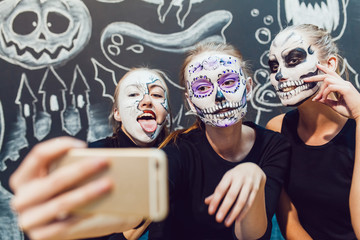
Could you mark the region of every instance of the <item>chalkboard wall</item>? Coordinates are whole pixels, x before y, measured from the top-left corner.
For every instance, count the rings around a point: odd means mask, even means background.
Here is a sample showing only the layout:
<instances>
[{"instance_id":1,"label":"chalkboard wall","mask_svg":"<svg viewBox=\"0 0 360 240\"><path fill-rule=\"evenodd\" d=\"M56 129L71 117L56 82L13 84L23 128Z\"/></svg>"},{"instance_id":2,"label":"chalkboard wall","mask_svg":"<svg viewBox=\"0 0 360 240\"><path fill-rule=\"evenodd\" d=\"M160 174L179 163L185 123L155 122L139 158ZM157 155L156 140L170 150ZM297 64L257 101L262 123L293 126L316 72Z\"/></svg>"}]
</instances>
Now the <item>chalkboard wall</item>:
<instances>
[{"instance_id":1,"label":"chalkboard wall","mask_svg":"<svg viewBox=\"0 0 360 240\"><path fill-rule=\"evenodd\" d=\"M132 67L145 66L159 69L165 73L170 92L174 129L184 128L190 125L193 119L184 105L181 88L178 84L178 73L186 51L192 48L197 42L206 41L228 42L237 46L252 66L255 84L253 97L248 106L247 119L263 125L274 116L290 109L282 107L268 79L267 55L270 44L276 33L287 25L302 23L314 23L326 28L337 41L353 84L360 90L358 75L360 68L360 1L354 0L173 0L1 0L0 5L0 185L0 239L16 240L25 238L17 226L14 214L10 211L9 202L11 194L8 184L9 177L32 147L37 143L57 136L66 135L89 141L93 141L111 134L107 117L109 113L116 82Z\"/></svg>"}]
</instances>

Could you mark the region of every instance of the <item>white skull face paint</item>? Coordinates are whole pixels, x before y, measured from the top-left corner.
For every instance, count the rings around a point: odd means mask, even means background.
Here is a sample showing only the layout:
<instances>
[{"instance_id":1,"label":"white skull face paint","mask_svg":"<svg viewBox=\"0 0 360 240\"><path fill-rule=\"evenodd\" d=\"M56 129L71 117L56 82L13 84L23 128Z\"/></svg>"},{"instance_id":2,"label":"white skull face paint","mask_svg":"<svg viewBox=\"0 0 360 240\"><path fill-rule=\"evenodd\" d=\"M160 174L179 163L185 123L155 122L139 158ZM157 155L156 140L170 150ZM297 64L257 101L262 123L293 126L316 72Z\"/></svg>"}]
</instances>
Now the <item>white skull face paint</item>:
<instances>
[{"instance_id":1,"label":"white skull face paint","mask_svg":"<svg viewBox=\"0 0 360 240\"><path fill-rule=\"evenodd\" d=\"M274 40L271 46L269 56L269 64L271 72L270 77L271 82L275 89L283 105L288 106L297 106L317 92L321 83L305 83L302 79L312 76L317 75L319 71L316 66L319 61L317 54L312 46L304 40L304 39L297 31L286 31L279 34Z\"/></svg>"},{"instance_id":2,"label":"white skull face paint","mask_svg":"<svg viewBox=\"0 0 360 240\"><path fill-rule=\"evenodd\" d=\"M187 86L187 91L191 107L205 124L207 124L218 127L226 127L235 124L245 115L247 107L246 96L246 80L240 64L240 60L232 56L215 52L206 52L197 56L187 65L185 75Z\"/></svg>"},{"instance_id":3,"label":"white skull face paint","mask_svg":"<svg viewBox=\"0 0 360 240\"><path fill-rule=\"evenodd\" d=\"M118 119L122 122L122 128L129 134L136 144L141 145L145 145L154 141L155 141L165 124L165 120L169 113L168 103L166 89L164 82L158 75L151 71L147 70L139 69L128 74L125 79L121 79L118 100L118 113L115 112L115 120L117 115Z\"/></svg>"}]
</instances>

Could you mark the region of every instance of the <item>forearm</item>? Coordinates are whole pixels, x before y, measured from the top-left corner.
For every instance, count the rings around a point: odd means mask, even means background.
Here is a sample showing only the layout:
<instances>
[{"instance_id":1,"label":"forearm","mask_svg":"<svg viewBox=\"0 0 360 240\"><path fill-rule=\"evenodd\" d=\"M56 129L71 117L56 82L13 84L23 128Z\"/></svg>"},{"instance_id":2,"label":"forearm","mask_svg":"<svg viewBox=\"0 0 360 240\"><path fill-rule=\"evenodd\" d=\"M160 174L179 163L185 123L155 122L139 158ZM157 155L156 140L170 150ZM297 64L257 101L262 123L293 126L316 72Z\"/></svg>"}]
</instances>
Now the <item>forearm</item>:
<instances>
[{"instance_id":1,"label":"forearm","mask_svg":"<svg viewBox=\"0 0 360 240\"><path fill-rule=\"evenodd\" d=\"M286 239L298 239L305 240L312 239L311 237L302 226L299 220L296 208L295 208L286 192L285 193L284 188L281 193L277 210L276 214L278 223L281 231L283 235Z\"/></svg>"},{"instance_id":2,"label":"forearm","mask_svg":"<svg viewBox=\"0 0 360 240\"><path fill-rule=\"evenodd\" d=\"M356 121L356 142L355 157L354 166L350 196L350 207L351 219L354 231L355 231L357 238L360 238L360 200L359 202L360 196L360 116Z\"/></svg>"},{"instance_id":3,"label":"forearm","mask_svg":"<svg viewBox=\"0 0 360 240\"><path fill-rule=\"evenodd\" d=\"M235 234L238 239L257 239L264 235L267 228L267 221L265 201L265 184L266 180L263 179L257 194L251 207L246 215L241 219L238 218L235 223Z\"/></svg>"}]
</instances>

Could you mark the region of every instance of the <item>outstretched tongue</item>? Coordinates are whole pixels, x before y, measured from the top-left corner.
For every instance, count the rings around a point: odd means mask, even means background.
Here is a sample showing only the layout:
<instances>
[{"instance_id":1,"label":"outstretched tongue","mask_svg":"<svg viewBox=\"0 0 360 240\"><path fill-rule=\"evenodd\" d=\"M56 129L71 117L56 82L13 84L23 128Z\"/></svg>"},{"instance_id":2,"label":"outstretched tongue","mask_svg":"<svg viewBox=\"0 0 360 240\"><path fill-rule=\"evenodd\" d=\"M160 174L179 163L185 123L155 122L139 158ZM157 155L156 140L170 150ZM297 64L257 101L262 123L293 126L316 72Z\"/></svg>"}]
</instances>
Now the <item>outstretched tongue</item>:
<instances>
[{"instance_id":1,"label":"outstretched tongue","mask_svg":"<svg viewBox=\"0 0 360 240\"><path fill-rule=\"evenodd\" d=\"M140 125L145 132L149 132L150 133L155 132L155 131L157 127L157 123L155 119L139 119L138 121Z\"/></svg>"}]
</instances>

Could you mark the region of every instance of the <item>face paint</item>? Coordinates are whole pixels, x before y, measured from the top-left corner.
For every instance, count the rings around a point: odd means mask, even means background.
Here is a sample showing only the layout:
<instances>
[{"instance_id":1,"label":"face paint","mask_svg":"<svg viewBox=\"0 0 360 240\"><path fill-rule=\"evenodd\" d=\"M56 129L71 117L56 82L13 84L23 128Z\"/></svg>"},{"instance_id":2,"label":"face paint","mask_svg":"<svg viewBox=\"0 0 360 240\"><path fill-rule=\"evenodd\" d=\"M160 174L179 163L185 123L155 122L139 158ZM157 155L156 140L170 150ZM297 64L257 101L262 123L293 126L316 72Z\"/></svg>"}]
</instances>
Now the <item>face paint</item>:
<instances>
[{"instance_id":1,"label":"face paint","mask_svg":"<svg viewBox=\"0 0 360 240\"><path fill-rule=\"evenodd\" d=\"M121 80L118 99L118 108L123 128L132 138L138 144L150 143L155 141L165 124L165 120L169 113L167 96L165 84L163 82L156 73L146 70L136 70L130 73L125 79Z\"/></svg>"},{"instance_id":2,"label":"face paint","mask_svg":"<svg viewBox=\"0 0 360 240\"><path fill-rule=\"evenodd\" d=\"M283 105L288 106L295 106L300 104L318 91L321 83L305 83L303 80L304 78L316 75L319 73L316 65L319 61L317 54L309 43L306 42L301 35L294 31L290 32L287 31L279 34L274 40L270 49L269 58L269 64L271 72L270 77L271 82L275 89Z\"/></svg>"},{"instance_id":3,"label":"face paint","mask_svg":"<svg viewBox=\"0 0 360 240\"><path fill-rule=\"evenodd\" d=\"M206 52L197 56L190 62L186 68L186 72L185 76L187 85L187 91L190 102L200 119L206 124L218 127L226 127L235 124L245 115L247 107L246 98L246 80L240 64L240 60L232 56L218 53L219 52Z\"/></svg>"}]
</instances>

